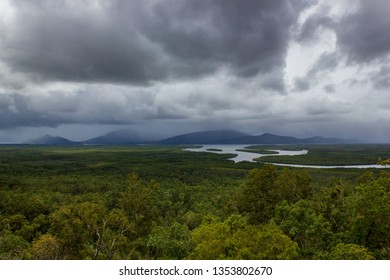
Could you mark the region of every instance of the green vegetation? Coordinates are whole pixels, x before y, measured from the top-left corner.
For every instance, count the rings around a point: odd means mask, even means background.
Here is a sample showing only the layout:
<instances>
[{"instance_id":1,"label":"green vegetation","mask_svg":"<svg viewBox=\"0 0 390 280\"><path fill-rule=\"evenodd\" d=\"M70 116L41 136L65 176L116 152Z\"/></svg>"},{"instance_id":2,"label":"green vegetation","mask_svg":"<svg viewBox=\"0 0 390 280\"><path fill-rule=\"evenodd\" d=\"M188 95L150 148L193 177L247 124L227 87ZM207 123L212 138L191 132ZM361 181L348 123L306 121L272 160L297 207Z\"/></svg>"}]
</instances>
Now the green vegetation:
<instances>
[{"instance_id":1,"label":"green vegetation","mask_svg":"<svg viewBox=\"0 0 390 280\"><path fill-rule=\"evenodd\" d=\"M386 159L384 160L380 157L379 156L377 163L381 165L390 165L390 159Z\"/></svg>"},{"instance_id":2,"label":"green vegetation","mask_svg":"<svg viewBox=\"0 0 390 280\"><path fill-rule=\"evenodd\" d=\"M380 157L389 158L390 156L390 145L386 144L360 144L346 145L289 145L267 146L253 146L249 148L254 151L261 151L265 149L305 150L308 150L308 153L304 155L290 156L269 156L258 159L258 161L265 162L271 162L310 165L355 165L376 164Z\"/></svg>"},{"instance_id":3,"label":"green vegetation","mask_svg":"<svg viewBox=\"0 0 390 280\"><path fill-rule=\"evenodd\" d=\"M226 155L210 153L192 153L173 146L0 146L0 259L369 259L390 259L390 172L378 170L333 170L284 168L249 162L236 163L225 160ZM320 151L334 151L328 160L335 159L338 150L341 158L353 150L359 155L343 159L348 165L358 159L365 161L370 158L389 157L388 146L372 145L349 145L346 153L341 146L313 146L314 153L309 156L313 160L320 157Z\"/></svg>"}]
</instances>

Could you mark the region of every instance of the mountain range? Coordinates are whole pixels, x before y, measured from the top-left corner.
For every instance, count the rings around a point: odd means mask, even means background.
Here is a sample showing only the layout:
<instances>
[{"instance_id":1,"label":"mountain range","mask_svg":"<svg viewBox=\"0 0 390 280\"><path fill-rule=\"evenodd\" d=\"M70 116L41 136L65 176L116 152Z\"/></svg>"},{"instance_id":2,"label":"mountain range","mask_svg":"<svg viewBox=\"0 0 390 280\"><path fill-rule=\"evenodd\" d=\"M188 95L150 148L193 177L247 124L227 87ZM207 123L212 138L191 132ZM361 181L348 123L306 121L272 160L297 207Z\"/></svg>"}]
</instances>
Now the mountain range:
<instances>
[{"instance_id":1,"label":"mountain range","mask_svg":"<svg viewBox=\"0 0 390 280\"><path fill-rule=\"evenodd\" d=\"M282 136L269 133L265 133L260 135L251 135L233 130L220 130L193 132L191 133L183 134L153 142L145 140L129 129L123 129L110 132L104 135L79 142L69 140L63 137L46 135L38 138L26 141L25 144L40 145L120 145L143 144L181 145L190 144L337 144L358 143L361 141L354 139L328 138L318 136L307 138L299 138L288 136Z\"/></svg>"}]
</instances>

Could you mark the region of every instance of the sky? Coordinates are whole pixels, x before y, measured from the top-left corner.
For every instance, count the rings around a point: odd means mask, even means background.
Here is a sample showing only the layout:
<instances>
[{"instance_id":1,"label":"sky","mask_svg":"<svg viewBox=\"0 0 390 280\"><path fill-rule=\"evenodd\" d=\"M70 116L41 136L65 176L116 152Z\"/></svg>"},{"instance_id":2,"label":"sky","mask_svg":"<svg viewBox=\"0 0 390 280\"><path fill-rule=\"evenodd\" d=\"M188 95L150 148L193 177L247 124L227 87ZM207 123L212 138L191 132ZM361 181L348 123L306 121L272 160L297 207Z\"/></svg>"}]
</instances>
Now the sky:
<instances>
[{"instance_id":1,"label":"sky","mask_svg":"<svg viewBox=\"0 0 390 280\"><path fill-rule=\"evenodd\" d=\"M196 131L226 129L233 129L256 135L267 132L298 137L315 136L353 138L371 142L390 142L390 0L239 0L146 0L138 1L106 0L0 0L0 142L19 142L46 134L65 137L72 140L85 140L116 129L129 128L144 138L155 139Z\"/></svg>"}]
</instances>

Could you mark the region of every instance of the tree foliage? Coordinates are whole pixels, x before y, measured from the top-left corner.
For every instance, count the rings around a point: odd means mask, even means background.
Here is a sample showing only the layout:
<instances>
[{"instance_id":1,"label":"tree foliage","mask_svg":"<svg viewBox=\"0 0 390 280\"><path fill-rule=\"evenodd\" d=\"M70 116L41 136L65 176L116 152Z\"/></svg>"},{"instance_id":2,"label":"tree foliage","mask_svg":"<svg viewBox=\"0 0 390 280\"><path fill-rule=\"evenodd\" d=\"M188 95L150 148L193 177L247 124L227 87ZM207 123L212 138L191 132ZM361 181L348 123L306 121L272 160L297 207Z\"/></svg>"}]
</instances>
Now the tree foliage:
<instances>
[{"instance_id":1,"label":"tree foliage","mask_svg":"<svg viewBox=\"0 0 390 280\"><path fill-rule=\"evenodd\" d=\"M239 212L247 214L251 223L263 223L269 221L273 216L275 207L282 201L295 202L301 199L307 198L310 193L310 178L306 173L285 169L279 173L274 165L266 165L260 169L255 169L250 171L248 177L239 191L237 201Z\"/></svg>"},{"instance_id":2,"label":"tree foliage","mask_svg":"<svg viewBox=\"0 0 390 280\"><path fill-rule=\"evenodd\" d=\"M339 243L333 248L331 250L328 256L329 259L334 260L373 260L374 258L373 254L366 248L365 247L354 244L349 244Z\"/></svg>"},{"instance_id":3,"label":"tree foliage","mask_svg":"<svg viewBox=\"0 0 390 280\"><path fill-rule=\"evenodd\" d=\"M152 231L147 240L147 245L150 250L153 259L182 259L186 257L193 248L193 243L191 239L191 234L187 226L184 225L177 222L173 222L170 226L158 226L154 227Z\"/></svg>"},{"instance_id":4,"label":"tree foliage","mask_svg":"<svg viewBox=\"0 0 390 280\"><path fill-rule=\"evenodd\" d=\"M302 200L290 205L285 201L276 208L275 215L273 220L283 231L287 235L298 244L301 250L300 253L303 258L313 258L313 255L326 249L329 243L332 239L332 232L330 227L330 223L326 221L323 217L315 213L308 202L304 200Z\"/></svg>"},{"instance_id":5,"label":"tree foliage","mask_svg":"<svg viewBox=\"0 0 390 280\"><path fill-rule=\"evenodd\" d=\"M189 257L191 259L292 259L297 256L298 246L277 227L273 225L252 225L248 223L247 219L239 215L233 215L223 222L219 222L213 219L205 221L202 225L193 231L193 239L195 246Z\"/></svg>"},{"instance_id":6,"label":"tree foliage","mask_svg":"<svg viewBox=\"0 0 390 280\"><path fill-rule=\"evenodd\" d=\"M46 234L35 240L32 243L31 253L33 258L39 260L56 260L60 258L60 249L61 245L58 239L50 234Z\"/></svg>"},{"instance_id":7,"label":"tree foliage","mask_svg":"<svg viewBox=\"0 0 390 280\"><path fill-rule=\"evenodd\" d=\"M356 188L356 193L348 199L350 210L350 221L351 225L350 230L350 239L354 244L358 244L366 247L377 254L378 258L381 254L385 258L389 257L390 251L390 197L389 192L386 192L384 187L376 181L369 184L365 184L361 185Z\"/></svg>"}]
</instances>

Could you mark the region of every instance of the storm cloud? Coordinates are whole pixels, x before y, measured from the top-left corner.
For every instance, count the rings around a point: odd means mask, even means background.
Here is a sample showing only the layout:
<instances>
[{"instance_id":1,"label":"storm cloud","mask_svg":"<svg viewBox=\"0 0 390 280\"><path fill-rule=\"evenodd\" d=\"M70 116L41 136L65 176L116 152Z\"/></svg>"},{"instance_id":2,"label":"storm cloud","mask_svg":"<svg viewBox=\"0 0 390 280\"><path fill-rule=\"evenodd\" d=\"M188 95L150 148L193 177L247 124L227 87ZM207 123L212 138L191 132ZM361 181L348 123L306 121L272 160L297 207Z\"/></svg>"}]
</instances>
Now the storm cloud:
<instances>
[{"instance_id":1,"label":"storm cloud","mask_svg":"<svg viewBox=\"0 0 390 280\"><path fill-rule=\"evenodd\" d=\"M233 0L150 0L146 1L94 0L75 1L67 0L5 0L0 3L0 139L10 139L8 133L18 128L58 128L58 135L64 126L79 125L105 125L169 129L176 132L188 132L189 128L204 129L240 129L250 133L271 132L296 136L328 136L365 137L364 129L372 130L372 141L390 141L390 135L377 131L390 131L386 121L390 116L383 106L389 98L390 24L390 4L387 0L360 1L290 0L237 1ZM367 115L363 108L370 108L371 114Z\"/></svg>"},{"instance_id":2,"label":"storm cloud","mask_svg":"<svg viewBox=\"0 0 390 280\"><path fill-rule=\"evenodd\" d=\"M3 36L1 57L13 71L25 73L44 80L63 80L67 81L137 83L146 85L151 82L170 79L195 78L211 74L221 69L226 69L238 76L249 77L284 67L287 48L290 36L289 29L296 21L300 12L307 4L299 0L287 1L238 1L229 0L177 1L173 0L159 1L117 1L11 1L17 11L15 16L3 28Z\"/></svg>"},{"instance_id":3,"label":"storm cloud","mask_svg":"<svg viewBox=\"0 0 390 280\"><path fill-rule=\"evenodd\" d=\"M375 0L369 1L359 0L357 9L355 13L350 13L341 19L336 28L338 43L341 49L346 55L349 61L358 63L365 62L370 62L374 60L382 60L390 55L390 34L388 31L390 28L390 2L383 0Z\"/></svg>"}]
</instances>

